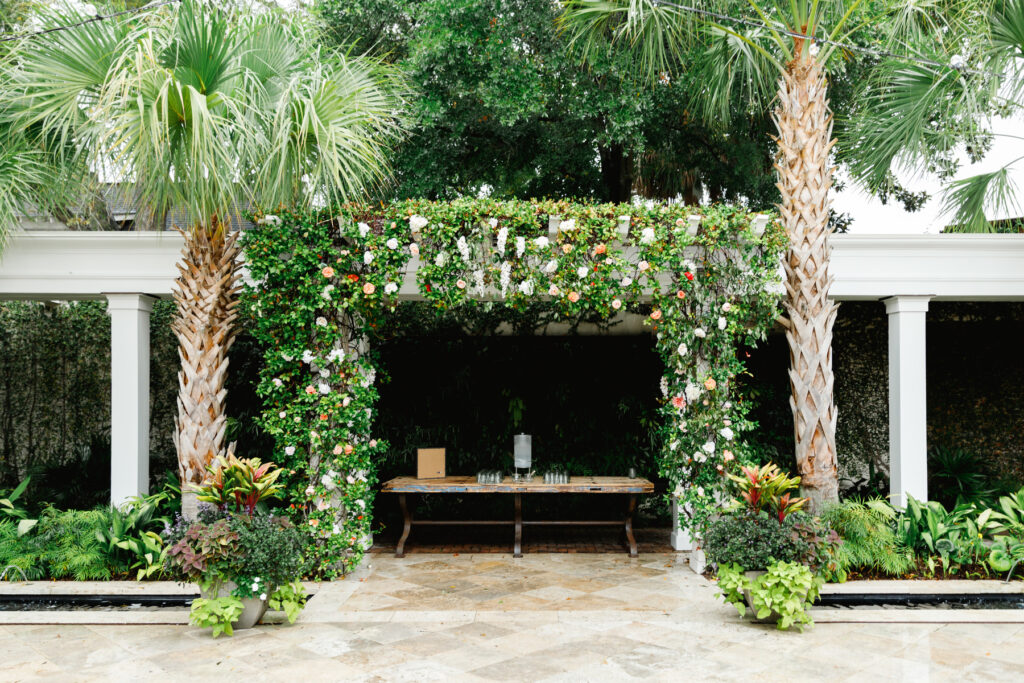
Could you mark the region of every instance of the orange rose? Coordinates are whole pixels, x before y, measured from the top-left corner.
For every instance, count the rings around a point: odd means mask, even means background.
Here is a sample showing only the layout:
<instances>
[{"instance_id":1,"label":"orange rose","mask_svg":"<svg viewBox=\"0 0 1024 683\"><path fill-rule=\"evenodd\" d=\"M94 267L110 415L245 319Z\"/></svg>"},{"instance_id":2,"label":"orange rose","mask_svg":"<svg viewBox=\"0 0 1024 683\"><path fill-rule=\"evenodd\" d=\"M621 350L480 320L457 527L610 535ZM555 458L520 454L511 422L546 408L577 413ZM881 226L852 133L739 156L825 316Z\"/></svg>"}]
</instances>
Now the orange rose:
<instances>
[{"instance_id":1,"label":"orange rose","mask_svg":"<svg viewBox=\"0 0 1024 683\"><path fill-rule=\"evenodd\" d=\"M680 289L677 293L677 298L680 299L684 299L686 296L685 292L681 290Z\"/></svg>"},{"instance_id":2,"label":"orange rose","mask_svg":"<svg viewBox=\"0 0 1024 683\"><path fill-rule=\"evenodd\" d=\"M335 274L335 270L329 266L325 266L321 271L322 276L326 278L332 278Z\"/></svg>"},{"instance_id":3,"label":"orange rose","mask_svg":"<svg viewBox=\"0 0 1024 683\"><path fill-rule=\"evenodd\" d=\"M601 244L596 245L594 251L596 255L604 254L606 251L606 245L603 243L599 243Z\"/></svg>"},{"instance_id":4,"label":"orange rose","mask_svg":"<svg viewBox=\"0 0 1024 683\"><path fill-rule=\"evenodd\" d=\"M353 453L354 449L352 445L349 444L344 447L344 452L346 455L350 455Z\"/></svg>"},{"instance_id":5,"label":"orange rose","mask_svg":"<svg viewBox=\"0 0 1024 683\"><path fill-rule=\"evenodd\" d=\"M650 314L650 318L653 320L660 320L662 316L662 311L661 313L660 309L656 309Z\"/></svg>"}]
</instances>

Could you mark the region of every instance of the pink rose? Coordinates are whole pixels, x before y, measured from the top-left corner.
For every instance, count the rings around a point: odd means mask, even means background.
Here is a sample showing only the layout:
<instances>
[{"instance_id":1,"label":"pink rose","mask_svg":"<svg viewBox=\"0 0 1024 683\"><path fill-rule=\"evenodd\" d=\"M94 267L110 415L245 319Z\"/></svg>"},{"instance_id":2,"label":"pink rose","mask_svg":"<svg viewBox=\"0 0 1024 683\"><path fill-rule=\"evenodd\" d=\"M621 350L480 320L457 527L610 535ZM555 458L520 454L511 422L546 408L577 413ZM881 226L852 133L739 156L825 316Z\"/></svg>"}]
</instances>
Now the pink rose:
<instances>
[{"instance_id":1,"label":"pink rose","mask_svg":"<svg viewBox=\"0 0 1024 683\"><path fill-rule=\"evenodd\" d=\"M650 314L650 318L653 320L660 320L662 316L662 311L661 313L660 309L656 309Z\"/></svg>"},{"instance_id":2,"label":"pink rose","mask_svg":"<svg viewBox=\"0 0 1024 683\"><path fill-rule=\"evenodd\" d=\"M467 284L463 279L459 279L456 283L457 287L460 289L464 289L468 285Z\"/></svg>"},{"instance_id":3,"label":"pink rose","mask_svg":"<svg viewBox=\"0 0 1024 683\"><path fill-rule=\"evenodd\" d=\"M717 385L716 379L712 378L708 378L704 383L705 388L710 391L715 389Z\"/></svg>"},{"instance_id":4,"label":"pink rose","mask_svg":"<svg viewBox=\"0 0 1024 683\"><path fill-rule=\"evenodd\" d=\"M369 282L364 284L362 289L363 293L367 295L372 295L375 291L375 285Z\"/></svg>"},{"instance_id":5,"label":"pink rose","mask_svg":"<svg viewBox=\"0 0 1024 683\"><path fill-rule=\"evenodd\" d=\"M316 388L311 385L310 385L306 387L305 391L306 393L311 395L317 393L317 392Z\"/></svg>"},{"instance_id":6,"label":"pink rose","mask_svg":"<svg viewBox=\"0 0 1024 683\"><path fill-rule=\"evenodd\" d=\"M325 266L321 271L322 276L326 278L332 278L335 274L335 270L329 266Z\"/></svg>"},{"instance_id":7,"label":"pink rose","mask_svg":"<svg viewBox=\"0 0 1024 683\"><path fill-rule=\"evenodd\" d=\"M568 294L568 298L570 302L574 303L578 302L580 298L580 294L574 291L572 291Z\"/></svg>"},{"instance_id":8,"label":"pink rose","mask_svg":"<svg viewBox=\"0 0 1024 683\"><path fill-rule=\"evenodd\" d=\"M672 404L676 409L682 409L686 407L686 402L684 396L679 395L672 398Z\"/></svg>"}]
</instances>

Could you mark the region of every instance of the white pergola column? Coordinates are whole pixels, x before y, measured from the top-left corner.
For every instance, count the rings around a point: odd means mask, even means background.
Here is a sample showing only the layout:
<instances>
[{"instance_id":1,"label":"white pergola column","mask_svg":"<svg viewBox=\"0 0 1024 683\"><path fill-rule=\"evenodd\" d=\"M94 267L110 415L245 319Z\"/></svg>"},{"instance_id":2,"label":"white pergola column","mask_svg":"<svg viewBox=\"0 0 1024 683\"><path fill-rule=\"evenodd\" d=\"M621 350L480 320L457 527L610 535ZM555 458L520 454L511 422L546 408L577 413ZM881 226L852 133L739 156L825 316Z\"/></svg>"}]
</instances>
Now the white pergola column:
<instances>
[{"instance_id":1,"label":"white pergola column","mask_svg":"<svg viewBox=\"0 0 1024 683\"><path fill-rule=\"evenodd\" d=\"M147 494L149 478L150 319L154 298L138 293L107 293L106 295L111 322L111 505L119 506L132 497Z\"/></svg>"},{"instance_id":2,"label":"white pergola column","mask_svg":"<svg viewBox=\"0 0 1024 683\"><path fill-rule=\"evenodd\" d=\"M930 296L896 296L884 300L889 320L888 348L889 378L889 446L890 468L890 502L904 508L909 494L921 501L927 500L926 319Z\"/></svg>"}]
</instances>

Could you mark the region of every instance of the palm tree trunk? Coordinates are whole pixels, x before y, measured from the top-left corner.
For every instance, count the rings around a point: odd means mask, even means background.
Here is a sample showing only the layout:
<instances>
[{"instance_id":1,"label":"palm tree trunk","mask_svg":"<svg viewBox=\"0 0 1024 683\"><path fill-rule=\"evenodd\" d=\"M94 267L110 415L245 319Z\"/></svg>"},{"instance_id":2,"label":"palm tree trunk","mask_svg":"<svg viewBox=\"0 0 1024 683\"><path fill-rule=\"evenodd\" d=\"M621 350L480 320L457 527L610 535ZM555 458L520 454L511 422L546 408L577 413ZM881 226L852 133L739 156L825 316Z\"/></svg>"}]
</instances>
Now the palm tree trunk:
<instances>
[{"instance_id":1,"label":"palm tree trunk","mask_svg":"<svg viewBox=\"0 0 1024 683\"><path fill-rule=\"evenodd\" d=\"M179 373L178 413L175 422L174 441L178 456L185 517L194 516L195 495L185 496L190 484L201 484L206 475L206 466L223 453L226 428L225 400L226 396L225 381L228 368L228 351L234 339L233 323L237 314L237 247L235 235L228 233L226 227L215 222L208 231L201 226L186 234L174 296L177 310L172 328L178 340L181 365Z\"/></svg>"},{"instance_id":2,"label":"palm tree trunk","mask_svg":"<svg viewBox=\"0 0 1024 683\"><path fill-rule=\"evenodd\" d=\"M833 395L832 336L838 306L828 297L832 279L828 271L830 252L828 219L832 173L829 156L832 145L832 117L826 95L826 83L823 69L813 58L799 57L789 65L779 84L778 104L773 117L779 132L777 166L782 199L781 214L790 242L784 266L788 299L785 305L790 320L786 334L790 352L791 407L794 419L796 458L802 481L802 494L810 499L810 511L819 512L824 505L838 499L837 461L835 435L837 413Z\"/></svg>"}]
</instances>

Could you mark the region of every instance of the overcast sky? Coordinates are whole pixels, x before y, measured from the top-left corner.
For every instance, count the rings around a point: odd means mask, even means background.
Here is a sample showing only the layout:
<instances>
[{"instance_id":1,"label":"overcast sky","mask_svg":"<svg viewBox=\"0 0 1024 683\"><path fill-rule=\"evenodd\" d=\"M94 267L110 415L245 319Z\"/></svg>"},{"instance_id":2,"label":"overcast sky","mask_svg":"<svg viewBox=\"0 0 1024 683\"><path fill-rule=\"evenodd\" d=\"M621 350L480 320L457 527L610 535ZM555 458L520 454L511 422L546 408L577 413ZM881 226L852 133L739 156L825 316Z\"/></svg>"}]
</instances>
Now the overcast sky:
<instances>
[{"instance_id":1,"label":"overcast sky","mask_svg":"<svg viewBox=\"0 0 1024 683\"><path fill-rule=\"evenodd\" d=\"M900 178L906 188L916 191L925 190L931 194L931 198L921 210L913 213L905 212L899 202L892 201L885 206L876 198L867 195L848 182L846 190L834 194L833 205L837 212L850 214L854 220L850 232L855 234L882 233L938 233L948 221L940 212L942 183L935 177L917 178L904 174ZM958 178L994 170L1024 154L1024 141L1003 137L995 137L993 148L983 161L974 165L964 165L958 174ZM995 123L993 132L1020 135L1024 127L1024 120L1018 119L1007 120L1001 119ZM1012 166L1011 175L1019 191L1024 189L1024 158ZM1006 216L987 216L991 218L1001 218Z\"/></svg>"}]
</instances>

